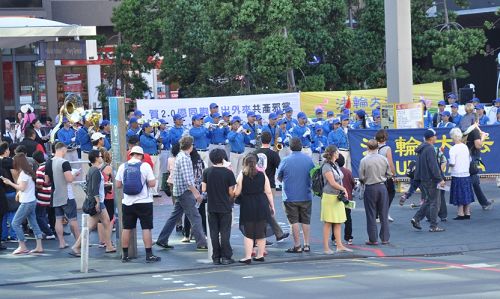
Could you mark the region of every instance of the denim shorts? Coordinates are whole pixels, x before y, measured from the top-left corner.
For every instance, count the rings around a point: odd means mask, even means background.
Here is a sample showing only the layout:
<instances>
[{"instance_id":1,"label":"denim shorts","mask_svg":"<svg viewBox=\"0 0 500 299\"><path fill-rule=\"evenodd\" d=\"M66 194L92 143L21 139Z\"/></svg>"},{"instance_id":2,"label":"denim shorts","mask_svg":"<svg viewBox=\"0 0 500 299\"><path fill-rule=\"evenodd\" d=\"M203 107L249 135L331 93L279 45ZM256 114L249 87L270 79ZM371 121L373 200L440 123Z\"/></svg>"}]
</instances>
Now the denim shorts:
<instances>
[{"instance_id":1,"label":"denim shorts","mask_svg":"<svg viewBox=\"0 0 500 299\"><path fill-rule=\"evenodd\" d=\"M55 214L56 218L61 218L64 216L70 220L76 220L77 218L77 207L75 199L68 199L67 204L62 206L56 207L54 207L55 211Z\"/></svg>"}]
</instances>

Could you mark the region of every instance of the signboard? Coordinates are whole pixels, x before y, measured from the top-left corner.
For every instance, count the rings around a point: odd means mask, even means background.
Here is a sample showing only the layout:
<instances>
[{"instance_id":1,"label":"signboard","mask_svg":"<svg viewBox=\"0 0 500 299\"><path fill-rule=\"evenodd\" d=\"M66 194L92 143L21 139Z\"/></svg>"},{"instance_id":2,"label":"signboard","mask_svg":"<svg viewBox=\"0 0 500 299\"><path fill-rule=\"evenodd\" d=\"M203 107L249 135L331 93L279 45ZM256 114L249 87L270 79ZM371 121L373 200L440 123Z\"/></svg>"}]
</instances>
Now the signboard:
<instances>
[{"instance_id":1,"label":"signboard","mask_svg":"<svg viewBox=\"0 0 500 299\"><path fill-rule=\"evenodd\" d=\"M45 42L41 41L39 45L40 60L60 60L64 59L71 60L77 60L82 59L86 60L87 57L86 52L86 43L85 39L80 41L53 41Z\"/></svg>"},{"instance_id":2,"label":"signboard","mask_svg":"<svg viewBox=\"0 0 500 299\"><path fill-rule=\"evenodd\" d=\"M394 116L395 105L393 104L382 104L381 107L381 128L386 129L392 129L396 128L395 123L395 114Z\"/></svg>"},{"instance_id":3,"label":"signboard","mask_svg":"<svg viewBox=\"0 0 500 299\"><path fill-rule=\"evenodd\" d=\"M391 148L396 171L396 176L404 177L407 171L409 162L416 159L416 150L423 141L423 136L426 129L396 129L394 130L388 130L389 139L387 143ZM489 137L483 142L483 147L481 151L481 157L485 166L481 166L480 170L480 174L500 173L500 164L497 157L500 147L499 139L500 141L500 125L482 126L481 131L489 133ZM358 177L359 166L361 160L366 154L367 147L366 142L375 136L376 130L349 130L348 138L351 149L352 170L355 177ZM437 133L437 141L435 146L444 149L444 154L449 158L449 149L454 145L449 135L450 129L446 129L434 129Z\"/></svg>"},{"instance_id":4,"label":"signboard","mask_svg":"<svg viewBox=\"0 0 500 299\"><path fill-rule=\"evenodd\" d=\"M419 128L423 128L423 103L405 103L403 104L395 104L395 110L396 128L401 129Z\"/></svg>"},{"instance_id":5,"label":"signboard","mask_svg":"<svg viewBox=\"0 0 500 299\"><path fill-rule=\"evenodd\" d=\"M249 95L245 96L214 97L208 98L183 98L176 100L137 100L137 109L145 114L144 118L149 119L166 119L171 125L173 122L172 116L175 114L181 114L185 119L185 125L191 124L191 117L197 114L202 114L209 115L209 103L216 103L219 107L219 113L228 112L233 116L238 116L245 120L247 112L252 111L262 116L266 122L269 114L278 110L282 110L289 106L293 108L296 115L300 109L299 93L287 93L283 94Z\"/></svg>"}]
</instances>

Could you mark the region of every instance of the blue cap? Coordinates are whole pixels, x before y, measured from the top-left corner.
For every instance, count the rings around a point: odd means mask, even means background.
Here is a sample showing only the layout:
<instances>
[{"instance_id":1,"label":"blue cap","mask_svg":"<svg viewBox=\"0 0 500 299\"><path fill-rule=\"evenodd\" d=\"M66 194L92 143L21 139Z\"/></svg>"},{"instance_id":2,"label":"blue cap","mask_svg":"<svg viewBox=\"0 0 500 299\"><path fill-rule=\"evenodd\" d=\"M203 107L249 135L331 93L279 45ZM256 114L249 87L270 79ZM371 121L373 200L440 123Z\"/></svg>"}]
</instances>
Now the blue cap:
<instances>
[{"instance_id":1,"label":"blue cap","mask_svg":"<svg viewBox=\"0 0 500 299\"><path fill-rule=\"evenodd\" d=\"M500 103L500 98L498 98L493 102L496 103Z\"/></svg>"},{"instance_id":2,"label":"blue cap","mask_svg":"<svg viewBox=\"0 0 500 299\"><path fill-rule=\"evenodd\" d=\"M256 115L254 111L253 111L248 111L247 113L247 117L257 116Z\"/></svg>"},{"instance_id":3,"label":"blue cap","mask_svg":"<svg viewBox=\"0 0 500 299\"><path fill-rule=\"evenodd\" d=\"M476 107L476 109L479 109L484 110L484 105L482 104L478 104Z\"/></svg>"},{"instance_id":4,"label":"blue cap","mask_svg":"<svg viewBox=\"0 0 500 299\"><path fill-rule=\"evenodd\" d=\"M451 113L448 111L444 111L440 114L443 116L449 116L447 117L451 116Z\"/></svg>"},{"instance_id":5,"label":"blue cap","mask_svg":"<svg viewBox=\"0 0 500 299\"><path fill-rule=\"evenodd\" d=\"M447 98L457 99L457 96L453 93L449 93L447 97L449 97Z\"/></svg>"},{"instance_id":6,"label":"blue cap","mask_svg":"<svg viewBox=\"0 0 500 299\"><path fill-rule=\"evenodd\" d=\"M203 119L205 117L201 114L194 114L196 115L192 116L192 121L199 120Z\"/></svg>"},{"instance_id":7,"label":"blue cap","mask_svg":"<svg viewBox=\"0 0 500 299\"><path fill-rule=\"evenodd\" d=\"M240 122L241 124L241 118L238 116L234 116L231 120L231 124L235 123L236 122Z\"/></svg>"},{"instance_id":8,"label":"blue cap","mask_svg":"<svg viewBox=\"0 0 500 299\"><path fill-rule=\"evenodd\" d=\"M228 112L223 112L222 115L224 117L229 117L232 115Z\"/></svg>"},{"instance_id":9,"label":"blue cap","mask_svg":"<svg viewBox=\"0 0 500 299\"><path fill-rule=\"evenodd\" d=\"M182 120L183 118L181 114L174 114L173 117L174 122L176 120Z\"/></svg>"},{"instance_id":10,"label":"blue cap","mask_svg":"<svg viewBox=\"0 0 500 299\"><path fill-rule=\"evenodd\" d=\"M356 113L359 117L363 117L366 116L366 112L364 110L360 109L361 110L356 111Z\"/></svg>"},{"instance_id":11,"label":"blue cap","mask_svg":"<svg viewBox=\"0 0 500 299\"><path fill-rule=\"evenodd\" d=\"M327 117L334 116L334 112L332 111L328 111L327 113Z\"/></svg>"},{"instance_id":12,"label":"blue cap","mask_svg":"<svg viewBox=\"0 0 500 299\"><path fill-rule=\"evenodd\" d=\"M215 103L211 103L209 106L210 109L217 108L218 108L218 105Z\"/></svg>"},{"instance_id":13,"label":"blue cap","mask_svg":"<svg viewBox=\"0 0 500 299\"><path fill-rule=\"evenodd\" d=\"M375 119L375 117L380 117L380 110L374 110L372 111L372 115Z\"/></svg>"},{"instance_id":14,"label":"blue cap","mask_svg":"<svg viewBox=\"0 0 500 299\"><path fill-rule=\"evenodd\" d=\"M341 119L339 118L337 118L333 120L333 124L340 124L341 123Z\"/></svg>"},{"instance_id":15,"label":"blue cap","mask_svg":"<svg viewBox=\"0 0 500 299\"><path fill-rule=\"evenodd\" d=\"M256 119L257 120L261 120L262 118L263 117L259 114L257 114L255 115Z\"/></svg>"},{"instance_id":16,"label":"blue cap","mask_svg":"<svg viewBox=\"0 0 500 299\"><path fill-rule=\"evenodd\" d=\"M145 115L139 110L135 110L134 115L139 117Z\"/></svg>"},{"instance_id":17,"label":"blue cap","mask_svg":"<svg viewBox=\"0 0 500 299\"><path fill-rule=\"evenodd\" d=\"M480 100L476 97L472 99L471 102L480 103Z\"/></svg>"},{"instance_id":18,"label":"blue cap","mask_svg":"<svg viewBox=\"0 0 500 299\"><path fill-rule=\"evenodd\" d=\"M307 120L307 115L303 112L299 112L297 115L297 119L306 118Z\"/></svg>"},{"instance_id":19,"label":"blue cap","mask_svg":"<svg viewBox=\"0 0 500 299\"><path fill-rule=\"evenodd\" d=\"M212 118L220 118L221 117L220 113L214 113L212 116Z\"/></svg>"},{"instance_id":20,"label":"blue cap","mask_svg":"<svg viewBox=\"0 0 500 299\"><path fill-rule=\"evenodd\" d=\"M150 126L149 122L145 122L142 126L142 129L144 129L148 127L150 127Z\"/></svg>"},{"instance_id":21,"label":"blue cap","mask_svg":"<svg viewBox=\"0 0 500 299\"><path fill-rule=\"evenodd\" d=\"M347 115L342 115L341 117L341 121L348 120L349 120L349 116Z\"/></svg>"},{"instance_id":22,"label":"blue cap","mask_svg":"<svg viewBox=\"0 0 500 299\"><path fill-rule=\"evenodd\" d=\"M456 103L453 103L451 106L451 108L457 108L460 106Z\"/></svg>"},{"instance_id":23,"label":"blue cap","mask_svg":"<svg viewBox=\"0 0 500 299\"><path fill-rule=\"evenodd\" d=\"M318 107L315 111L315 114L322 114L323 113L323 109L319 108Z\"/></svg>"},{"instance_id":24,"label":"blue cap","mask_svg":"<svg viewBox=\"0 0 500 299\"><path fill-rule=\"evenodd\" d=\"M322 127L322 126L319 125L315 125L314 130L316 131L324 129Z\"/></svg>"},{"instance_id":25,"label":"blue cap","mask_svg":"<svg viewBox=\"0 0 500 299\"><path fill-rule=\"evenodd\" d=\"M442 106L446 106L446 102L442 100L438 102L438 105Z\"/></svg>"},{"instance_id":26,"label":"blue cap","mask_svg":"<svg viewBox=\"0 0 500 299\"><path fill-rule=\"evenodd\" d=\"M292 112L293 112L293 108L289 106L285 108L284 111L285 113Z\"/></svg>"},{"instance_id":27,"label":"blue cap","mask_svg":"<svg viewBox=\"0 0 500 299\"><path fill-rule=\"evenodd\" d=\"M163 119L159 119L160 124L168 124L168 122L167 121Z\"/></svg>"},{"instance_id":28,"label":"blue cap","mask_svg":"<svg viewBox=\"0 0 500 299\"><path fill-rule=\"evenodd\" d=\"M62 121L63 123L68 122L68 118L67 117L63 117Z\"/></svg>"},{"instance_id":29,"label":"blue cap","mask_svg":"<svg viewBox=\"0 0 500 299\"><path fill-rule=\"evenodd\" d=\"M286 119L282 119L278 121L278 125L287 124L287 120Z\"/></svg>"},{"instance_id":30,"label":"blue cap","mask_svg":"<svg viewBox=\"0 0 500 299\"><path fill-rule=\"evenodd\" d=\"M105 119L103 119L100 124L100 126L106 126L110 124L110 121ZM63 120L64 122L64 119Z\"/></svg>"},{"instance_id":31,"label":"blue cap","mask_svg":"<svg viewBox=\"0 0 500 299\"><path fill-rule=\"evenodd\" d=\"M270 113L268 119L269 117L269 120L273 119L273 120L277 119L277 117L276 113Z\"/></svg>"},{"instance_id":32,"label":"blue cap","mask_svg":"<svg viewBox=\"0 0 500 299\"><path fill-rule=\"evenodd\" d=\"M277 116L283 115L285 112L283 110L277 109L279 110L275 110L277 111L275 112Z\"/></svg>"},{"instance_id":33,"label":"blue cap","mask_svg":"<svg viewBox=\"0 0 500 299\"><path fill-rule=\"evenodd\" d=\"M133 118L130 118L129 122L130 124L135 123L137 123L137 118L135 117L131 117Z\"/></svg>"}]
</instances>

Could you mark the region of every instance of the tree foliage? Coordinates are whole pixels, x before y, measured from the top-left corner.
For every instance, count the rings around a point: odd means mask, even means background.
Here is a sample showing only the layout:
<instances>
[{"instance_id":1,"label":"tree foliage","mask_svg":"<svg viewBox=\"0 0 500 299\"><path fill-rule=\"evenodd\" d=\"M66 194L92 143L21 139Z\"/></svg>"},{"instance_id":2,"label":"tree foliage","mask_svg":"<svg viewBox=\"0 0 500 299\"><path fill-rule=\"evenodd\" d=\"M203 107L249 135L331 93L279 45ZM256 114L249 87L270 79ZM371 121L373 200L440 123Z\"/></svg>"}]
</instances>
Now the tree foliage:
<instances>
[{"instance_id":1,"label":"tree foliage","mask_svg":"<svg viewBox=\"0 0 500 299\"><path fill-rule=\"evenodd\" d=\"M168 1L154 0L123 0L114 13L113 20L117 31L122 32L123 44L130 49L135 45L129 68L135 71L146 71L152 68L155 62L151 57L163 59L161 76L167 83L179 83L181 97L212 96L281 92L290 88L286 73L292 68L300 90L332 90L385 87L385 45L384 0L365 0L363 5L354 15L357 25L354 30L346 26L349 5L360 5L357 0L175 0ZM431 0L412 1L412 32L414 76L415 83L449 79L451 75L449 69L453 66L457 67L456 77L468 76L461 66L484 47L486 39L483 31L478 29L448 30L439 25L444 24L444 16L440 13L431 18L426 14L435 1ZM455 17L452 13L450 17L453 22Z\"/></svg>"}]
</instances>

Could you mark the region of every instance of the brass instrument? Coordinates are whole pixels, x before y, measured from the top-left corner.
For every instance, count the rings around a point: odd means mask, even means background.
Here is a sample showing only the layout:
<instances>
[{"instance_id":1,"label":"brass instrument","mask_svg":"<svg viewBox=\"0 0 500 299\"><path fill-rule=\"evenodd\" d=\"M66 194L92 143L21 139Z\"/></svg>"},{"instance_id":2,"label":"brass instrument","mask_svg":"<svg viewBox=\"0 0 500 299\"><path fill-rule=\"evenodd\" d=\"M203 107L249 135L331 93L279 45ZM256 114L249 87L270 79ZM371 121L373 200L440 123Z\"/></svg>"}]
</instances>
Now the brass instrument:
<instances>
[{"instance_id":1,"label":"brass instrument","mask_svg":"<svg viewBox=\"0 0 500 299\"><path fill-rule=\"evenodd\" d=\"M219 122L218 127L222 129L222 128L227 126L230 125L226 122Z\"/></svg>"},{"instance_id":2,"label":"brass instrument","mask_svg":"<svg viewBox=\"0 0 500 299\"><path fill-rule=\"evenodd\" d=\"M99 112L91 110L86 110L85 113L85 119L90 122L91 122L92 125L89 128L89 134L100 131L99 130L99 124L102 117L102 114Z\"/></svg>"},{"instance_id":3,"label":"brass instrument","mask_svg":"<svg viewBox=\"0 0 500 299\"><path fill-rule=\"evenodd\" d=\"M246 135L248 135L252 134L252 131L249 129L247 129L243 131Z\"/></svg>"},{"instance_id":4,"label":"brass instrument","mask_svg":"<svg viewBox=\"0 0 500 299\"><path fill-rule=\"evenodd\" d=\"M282 150L284 146L283 143L277 143L276 146L275 145L277 151L278 151Z\"/></svg>"},{"instance_id":5,"label":"brass instrument","mask_svg":"<svg viewBox=\"0 0 500 299\"><path fill-rule=\"evenodd\" d=\"M66 98L59 112L59 118L58 122L52 131L50 137L50 142L53 143L58 130L62 127L63 119L65 116L72 125L80 121L81 121L82 115L84 111L83 106L83 100L79 95L75 94L69 94Z\"/></svg>"}]
</instances>

